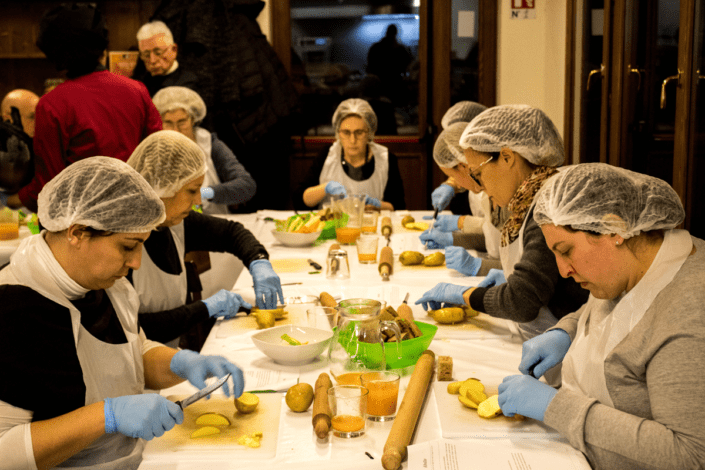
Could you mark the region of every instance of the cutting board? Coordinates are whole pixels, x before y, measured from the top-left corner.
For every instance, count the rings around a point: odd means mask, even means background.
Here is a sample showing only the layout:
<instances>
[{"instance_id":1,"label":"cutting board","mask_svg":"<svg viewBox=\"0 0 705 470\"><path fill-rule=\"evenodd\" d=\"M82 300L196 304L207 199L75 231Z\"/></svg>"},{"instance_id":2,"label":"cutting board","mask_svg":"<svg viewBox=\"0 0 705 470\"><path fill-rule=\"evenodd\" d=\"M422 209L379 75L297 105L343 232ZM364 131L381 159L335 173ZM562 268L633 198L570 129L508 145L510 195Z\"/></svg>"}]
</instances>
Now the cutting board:
<instances>
[{"instance_id":1,"label":"cutting board","mask_svg":"<svg viewBox=\"0 0 705 470\"><path fill-rule=\"evenodd\" d=\"M233 399L222 396L208 400L202 399L184 409L184 422L163 435L149 442L147 451L150 455L180 453L193 453L197 456L206 453L212 455L218 452L237 453L239 458L248 459L263 459L274 458L276 454L280 418L282 407L282 395L277 393L258 394L260 403L256 411L250 414L243 415L236 411ZM231 421L230 426L222 430L221 434L192 439L189 435L199 427L194 423L199 415L210 412L220 413ZM237 444L237 439L244 434L251 434L255 432L262 432L261 446L256 449ZM167 398L173 401L185 399L188 395L172 395Z\"/></svg>"},{"instance_id":2,"label":"cutting board","mask_svg":"<svg viewBox=\"0 0 705 470\"><path fill-rule=\"evenodd\" d=\"M247 315L243 313L239 313L235 318L220 322L216 333L216 337L223 338L250 332L259 328L253 315ZM299 325L307 325L306 309L311 308L314 304L290 304L284 308L288 313L285 317L275 322L275 326L290 325L288 324Z\"/></svg>"},{"instance_id":3,"label":"cutting board","mask_svg":"<svg viewBox=\"0 0 705 470\"><path fill-rule=\"evenodd\" d=\"M270 262L275 272L280 273L294 273L316 271L316 269L311 266L306 258L290 258L286 259L271 259Z\"/></svg>"},{"instance_id":4,"label":"cutting board","mask_svg":"<svg viewBox=\"0 0 705 470\"><path fill-rule=\"evenodd\" d=\"M433 384L443 438L485 438L514 437L551 438L559 436L558 432L541 422L528 418L523 421L519 421L503 416L490 419L481 418L475 409L471 409L464 406L458 401L458 395L452 395L447 392L447 385L451 382L441 382L435 381ZM496 394L498 385L490 385L485 383L485 393L489 396Z\"/></svg>"}]
</instances>

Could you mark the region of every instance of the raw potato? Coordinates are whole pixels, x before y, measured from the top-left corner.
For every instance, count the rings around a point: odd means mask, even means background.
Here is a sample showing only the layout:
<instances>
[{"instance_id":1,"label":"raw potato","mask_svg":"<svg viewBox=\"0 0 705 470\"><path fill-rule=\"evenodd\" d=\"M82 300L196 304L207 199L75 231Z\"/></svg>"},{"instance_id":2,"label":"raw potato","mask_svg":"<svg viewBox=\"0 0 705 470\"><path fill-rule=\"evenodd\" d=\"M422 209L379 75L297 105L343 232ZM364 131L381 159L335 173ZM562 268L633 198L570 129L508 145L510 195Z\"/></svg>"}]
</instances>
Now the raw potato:
<instances>
[{"instance_id":1,"label":"raw potato","mask_svg":"<svg viewBox=\"0 0 705 470\"><path fill-rule=\"evenodd\" d=\"M406 216L402 218L401 223L402 226L406 226L407 224L414 223L415 221L414 217L410 215L406 215Z\"/></svg>"},{"instance_id":2,"label":"raw potato","mask_svg":"<svg viewBox=\"0 0 705 470\"><path fill-rule=\"evenodd\" d=\"M484 391L479 390L475 388L468 388L465 396L470 400L478 405L483 402L488 398Z\"/></svg>"},{"instance_id":3,"label":"raw potato","mask_svg":"<svg viewBox=\"0 0 705 470\"><path fill-rule=\"evenodd\" d=\"M256 395L248 392L244 392L239 398L234 399L235 406L238 411L243 414L248 414L254 412L259 404L259 397Z\"/></svg>"},{"instance_id":4,"label":"raw potato","mask_svg":"<svg viewBox=\"0 0 705 470\"><path fill-rule=\"evenodd\" d=\"M422 263L424 259L424 255L422 253L415 251L404 251L399 255L399 259L402 265L408 266L409 265L417 265Z\"/></svg>"},{"instance_id":5,"label":"raw potato","mask_svg":"<svg viewBox=\"0 0 705 470\"><path fill-rule=\"evenodd\" d=\"M447 385L447 392L450 394L458 394L461 386L464 382L465 381L455 381L457 382L452 382Z\"/></svg>"},{"instance_id":6,"label":"raw potato","mask_svg":"<svg viewBox=\"0 0 705 470\"><path fill-rule=\"evenodd\" d=\"M313 387L309 384L302 382L289 388L286 394L285 399L287 405L293 412L303 412L307 411L313 401L314 395Z\"/></svg>"},{"instance_id":7,"label":"raw potato","mask_svg":"<svg viewBox=\"0 0 705 470\"><path fill-rule=\"evenodd\" d=\"M458 393L463 396L470 398L468 395L468 391L471 389L476 390L480 392L484 392L485 388L483 384L477 379L472 378L466 380L460 385Z\"/></svg>"},{"instance_id":8,"label":"raw potato","mask_svg":"<svg viewBox=\"0 0 705 470\"><path fill-rule=\"evenodd\" d=\"M465 312L465 317L466 319L474 317L479 315L480 312L477 311L473 309L469 306L467 305L463 305L462 307Z\"/></svg>"},{"instance_id":9,"label":"raw potato","mask_svg":"<svg viewBox=\"0 0 705 470\"><path fill-rule=\"evenodd\" d=\"M270 312L274 314L275 320L279 320L286 317L289 313L282 308L272 309L259 309L256 307L251 308L251 313L262 312Z\"/></svg>"},{"instance_id":10,"label":"raw potato","mask_svg":"<svg viewBox=\"0 0 705 470\"><path fill-rule=\"evenodd\" d=\"M238 438L237 443L241 445L253 448L261 447L260 441L263 436L263 432L255 432L249 435L243 435Z\"/></svg>"},{"instance_id":11,"label":"raw potato","mask_svg":"<svg viewBox=\"0 0 705 470\"><path fill-rule=\"evenodd\" d=\"M493 395L486 400L479 404L478 409L478 415L483 418L493 418L502 414L501 408L498 403L498 395Z\"/></svg>"},{"instance_id":12,"label":"raw potato","mask_svg":"<svg viewBox=\"0 0 705 470\"><path fill-rule=\"evenodd\" d=\"M217 413L204 413L197 418L195 424L201 426L228 426L231 424L227 417L221 414Z\"/></svg>"},{"instance_id":13,"label":"raw potato","mask_svg":"<svg viewBox=\"0 0 705 470\"><path fill-rule=\"evenodd\" d=\"M337 307L337 302L332 295L326 292L321 292L320 296L320 300L321 306L328 307L333 307L333 308Z\"/></svg>"},{"instance_id":14,"label":"raw potato","mask_svg":"<svg viewBox=\"0 0 705 470\"><path fill-rule=\"evenodd\" d=\"M413 222L402 225L407 229L410 230L424 231L428 229L429 228L429 224L424 222Z\"/></svg>"},{"instance_id":15,"label":"raw potato","mask_svg":"<svg viewBox=\"0 0 705 470\"><path fill-rule=\"evenodd\" d=\"M199 428L192 432L190 436L192 439L204 437L219 434L222 432L218 427L212 426L205 426L200 428Z\"/></svg>"},{"instance_id":16,"label":"raw potato","mask_svg":"<svg viewBox=\"0 0 705 470\"><path fill-rule=\"evenodd\" d=\"M460 402L465 406L472 409L477 409L479 405L466 397L462 395L458 396Z\"/></svg>"},{"instance_id":17,"label":"raw potato","mask_svg":"<svg viewBox=\"0 0 705 470\"><path fill-rule=\"evenodd\" d=\"M445 257L444 253L440 252L430 254L423 259L423 265L430 267L438 266L442 265L445 261Z\"/></svg>"},{"instance_id":18,"label":"raw potato","mask_svg":"<svg viewBox=\"0 0 705 470\"><path fill-rule=\"evenodd\" d=\"M276 319L276 317L272 310L255 310L253 309L251 313L255 318L257 324L260 329L264 329L269 328L274 326Z\"/></svg>"},{"instance_id":19,"label":"raw potato","mask_svg":"<svg viewBox=\"0 0 705 470\"><path fill-rule=\"evenodd\" d=\"M428 313L436 322L443 324L452 324L462 322L465 320L465 311L460 307L447 307L442 309L434 310L429 310Z\"/></svg>"}]
</instances>

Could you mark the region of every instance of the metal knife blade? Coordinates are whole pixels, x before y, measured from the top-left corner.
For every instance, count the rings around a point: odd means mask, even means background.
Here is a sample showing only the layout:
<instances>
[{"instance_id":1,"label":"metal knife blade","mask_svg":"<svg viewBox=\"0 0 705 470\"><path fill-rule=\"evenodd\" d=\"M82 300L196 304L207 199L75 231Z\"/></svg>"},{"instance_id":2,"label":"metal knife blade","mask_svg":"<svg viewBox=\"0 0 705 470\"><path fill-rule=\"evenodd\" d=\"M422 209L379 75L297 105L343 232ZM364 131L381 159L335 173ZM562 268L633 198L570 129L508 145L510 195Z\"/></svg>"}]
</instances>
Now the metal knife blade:
<instances>
[{"instance_id":1,"label":"metal knife blade","mask_svg":"<svg viewBox=\"0 0 705 470\"><path fill-rule=\"evenodd\" d=\"M311 259L307 259L308 263L314 268L318 270L321 270L322 268L322 266Z\"/></svg>"},{"instance_id":2,"label":"metal knife blade","mask_svg":"<svg viewBox=\"0 0 705 470\"><path fill-rule=\"evenodd\" d=\"M175 402L183 409L197 401L209 395L216 390L221 387L230 378L231 374L228 374L212 384L200 390L194 394L181 401Z\"/></svg>"}]
</instances>

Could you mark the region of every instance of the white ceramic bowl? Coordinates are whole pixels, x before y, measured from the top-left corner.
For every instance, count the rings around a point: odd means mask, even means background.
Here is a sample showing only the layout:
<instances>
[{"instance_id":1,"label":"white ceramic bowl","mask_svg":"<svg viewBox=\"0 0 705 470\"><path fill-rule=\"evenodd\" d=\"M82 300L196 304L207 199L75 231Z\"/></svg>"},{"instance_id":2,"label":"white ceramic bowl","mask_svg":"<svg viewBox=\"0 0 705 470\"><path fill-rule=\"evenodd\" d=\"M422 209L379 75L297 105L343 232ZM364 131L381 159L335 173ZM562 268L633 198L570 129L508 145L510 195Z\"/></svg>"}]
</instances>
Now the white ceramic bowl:
<instances>
[{"instance_id":1,"label":"white ceramic bowl","mask_svg":"<svg viewBox=\"0 0 705 470\"><path fill-rule=\"evenodd\" d=\"M321 233L321 231L306 233L302 233L284 232L273 229L272 233L277 240L285 246L294 247L300 247L312 245L317 240Z\"/></svg>"},{"instance_id":2,"label":"white ceramic bowl","mask_svg":"<svg viewBox=\"0 0 705 470\"><path fill-rule=\"evenodd\" d=\"M284 325L263 330L252 336L253 343L259 350L279 364L288 365L302 365L311 362L326 350L333 335L332 331L328 331L306 326ZM284 333L303 343L309 343L296 346L285 345L281 337Z\"/></svg>"}]
</instances>

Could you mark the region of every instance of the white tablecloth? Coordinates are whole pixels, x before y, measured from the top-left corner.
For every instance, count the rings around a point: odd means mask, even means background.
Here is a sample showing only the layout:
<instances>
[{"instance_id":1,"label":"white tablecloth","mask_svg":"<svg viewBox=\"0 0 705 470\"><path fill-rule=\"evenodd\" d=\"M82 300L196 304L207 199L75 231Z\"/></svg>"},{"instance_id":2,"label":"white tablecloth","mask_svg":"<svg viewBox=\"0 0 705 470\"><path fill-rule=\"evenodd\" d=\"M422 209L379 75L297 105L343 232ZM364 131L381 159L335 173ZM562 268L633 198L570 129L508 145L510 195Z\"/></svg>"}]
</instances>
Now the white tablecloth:
<instances>
[{"instance_id":1,"label":"white tablecloth","mask_svg":"<svg viewBox=\"0 0 705 470\"><path fill-rule=\"evenodd\" d=\"M319 295L323 290L341 298L363 297L383 300L396 308L409 293L409 303L417 320L435 323L415 302L426 290L443 281L470 286L476 285L482 278L465 276L445 268L402 267L398 260L400 251L415 250L427 254L435 250L425 250L418 238L419 233L402 229L400 221L407 211L391 213L394 229L390 244L395 255L394 271L389 282L382 282L376 266L358 264L354 246L344 246L348 253L351 275L347 280L328 280L325 275L326 255L332 240L314 247L290 248L279 244L270 232L275 225L264 218L284 219L292 213L286 212L262 211L251 217L241 219L267 249L274 267L288 267L279 271L285 296ZM148 443L140 470L204 468L205 458L208 470L260 468L315 469L349 469L382 468L380 459L392 423L369 423L366 435L355 439L342 439L331 436L324 442L316 438L311 425L311 410L305 413L294 413L282 406L276 456L267 460L243 460L239 455L235 461L226 451L210 453L206 458L203 453L177 452L167 455L157 452L154 442ZM505 321L481 314L465 324L452 326L440 325L430 348L435 354L453 357L453 379L479 378L492 393L506 375L517 374L522 345L511 333ZM555 431L533 420L506 425L507 417L493 423L468 415L467 425L462 419L467 411L456 400L449 402L444 383L436 382L434 377L416 428L412 444L447 437L462 437L468 440L494 438L509 450L526 438L561 455L574 450ZM244 319L238 317L216 323L201 353L223 355L239 365L246 374L246 390L269 388L283 392L297 380L313 385L320 373L328 371L325 353L312 363L299 367L289 367L276 364L255 348L250 338L254 331L243 331L238 324ZM254 300L251 276L243 269L232 288L247 300ZM190 394L196 389L187 382L163 391L161 395ZM290 317L305 324L305 306L289 305ZM413 367L402 371L399 401L408 385ZM311 259L323 266L321 273L302 263L301 259ZM254 376L271 378L271 383L254 383ZM431 212L412 212L417 221ZM581 455L578 468L590 468ZM213 266L214 273L223 272L219 266Z\"/></svg>"}]
</instances>

